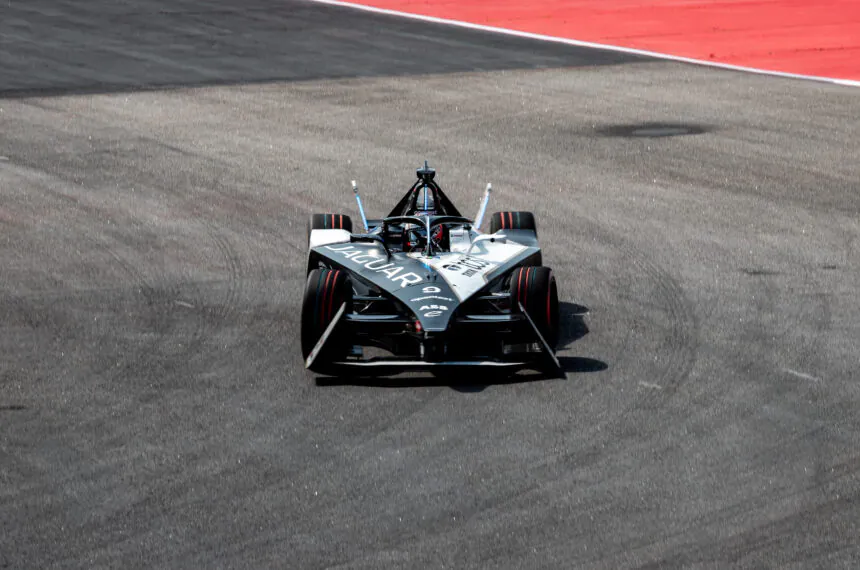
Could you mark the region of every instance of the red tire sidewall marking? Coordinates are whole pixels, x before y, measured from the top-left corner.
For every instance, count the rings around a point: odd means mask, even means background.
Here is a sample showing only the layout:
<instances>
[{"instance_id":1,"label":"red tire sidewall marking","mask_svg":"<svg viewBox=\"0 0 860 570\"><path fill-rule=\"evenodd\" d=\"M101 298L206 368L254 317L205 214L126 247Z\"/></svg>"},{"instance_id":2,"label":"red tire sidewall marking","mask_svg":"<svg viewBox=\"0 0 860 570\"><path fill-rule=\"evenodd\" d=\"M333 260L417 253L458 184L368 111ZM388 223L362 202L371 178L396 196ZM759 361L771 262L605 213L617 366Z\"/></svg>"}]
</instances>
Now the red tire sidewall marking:
<instances>
[{"instance_id":1,"label":"red tire sidewall marking","mask_svg":"<svg viewBox=\"0 0 860 570\"><path fill-rule=\"evenodd\" d=\"M509 220L509 226L512 230L513 228L513 217L511 212L508 212Z\"/></svg>"},{"instance_id":2,"label":"red tire sidewall marking","mask_svg":"<svg viewBox=\"0 0 860 570\"><path fill-rule=\"evenodd\" d=\"M317 287L316 303L314 307L314 323L317 327L321 321L323 315L324 309L324 303L321 299L320 291L320 287L323 286L323 294L324 292L324 271L319 272Z\"/></svg>"},{"instance_id":3,"label":"red tire sidewall marking","mask_svg":"<svg viewBox=\"0 0 860 570\"><path fill-rule=\"evenodd\" d=\"M522 300L522 286L523 268L518 268L517 291L517 303L520 303ZM515 311L519 307L514 307Z\"/></svg>"},{"instance_id":4,"label":"red tire sidewall marking","mask_svg":"<svg viewBox=\"0 0 860 570\"><path fill-rule=\"evenodd\" d=\"M529 280L532 268L530 267L526 269L525 286L525 294L523 297L523 306L527 311L528 305L528 300L530 288Z\"/></svg>"},{"instance_id":5,"label":"red tire sidewall marking","mask_svg":"<svg viewBox=\"0 0 860 570\"><path fill-rule=\"evenodd\" d=\"M328 307L328 316L329 320L331 319L333 314L332 309L334 294L336 288L337 280L338 280L340 271L336 270L333 277L332 284L332 291L329 296Z\"/></svg>"},{"instance_id":6,"label":"red tire sidewall marking","mask_svg":"<svg viewBox=\"0 0 860 570\"><path fill-rule=\"evenodd\" d=\"M329 289L329 283L331 279L333 271L328 271L326 277L322 294L322 300L320 313L320 317L321 329L324 330L327 325L326 323L327 319L326 317L327 313L326 308L327 303L326 299Z\"/></svg>"}]
</instances>

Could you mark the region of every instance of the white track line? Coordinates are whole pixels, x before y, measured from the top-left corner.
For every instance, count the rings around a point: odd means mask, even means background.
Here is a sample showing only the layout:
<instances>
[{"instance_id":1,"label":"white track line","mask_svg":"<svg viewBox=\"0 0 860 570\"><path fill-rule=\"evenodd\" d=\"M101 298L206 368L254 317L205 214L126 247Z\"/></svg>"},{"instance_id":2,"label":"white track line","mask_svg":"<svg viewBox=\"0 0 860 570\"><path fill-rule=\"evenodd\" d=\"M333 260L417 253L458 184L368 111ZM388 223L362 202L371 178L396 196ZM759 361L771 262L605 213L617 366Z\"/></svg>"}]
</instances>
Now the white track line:
<instances>
[{"instance_id":1,"label":"white track line","mask_svg":"<svg viewBox=\"0 0 860 570\"><path fill-rule=\"evenodd\" d=\"M351 8L374 13L400 17L482 31L502 34L529 39L611 51L643 56L659 59L737 71L794 79L808 80L855 87L860 87L860 80L842 79L790 73L728 64L624 47L590 42L513 30L448 19L368 6L339 0L308 0L316 3Z\"/></svg>"},{"instance_id":2,"label":"white track line","mask_svg":"<svg viewBox=\"0 0 860 570\"><path fill-rule=\"evenodd\" d=\"M787 373L799 378L810 381L815 382L820 382L820 379L814 376L798 371L788 368L783 368L782 370Z\"/></svg>"}]
</instances>

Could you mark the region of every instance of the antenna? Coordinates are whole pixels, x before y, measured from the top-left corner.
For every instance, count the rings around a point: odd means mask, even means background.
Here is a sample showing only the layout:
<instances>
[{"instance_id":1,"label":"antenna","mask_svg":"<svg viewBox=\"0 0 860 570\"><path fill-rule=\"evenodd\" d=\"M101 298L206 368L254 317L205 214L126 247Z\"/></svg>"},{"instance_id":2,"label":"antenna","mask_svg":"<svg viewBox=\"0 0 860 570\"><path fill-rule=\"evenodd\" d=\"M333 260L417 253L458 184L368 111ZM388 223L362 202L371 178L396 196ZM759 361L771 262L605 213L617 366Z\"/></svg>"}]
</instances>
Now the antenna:
<instances>
[{"instance_id":1,"label":"antenna","mask_svg":"<svg viewBox=\"0 0 860 570\"><path fill-rule=\"evenodd\" d=\"M359 211L366 233L369 232L369 228L359 193L357 184L355 180L351 181L353 191L358 205Z\"/></svg>"},{"instance_id":2,"label":"antenna","mask_svg":"<svg viewBox=\"0 0 860 570\"><path fill-rule=\"evenodd\" d=\"M488 183L486 187L485 191L478 213L472 226L479 230L489 201L492 188L491 183Z\"/></svg>"}]
</instances>

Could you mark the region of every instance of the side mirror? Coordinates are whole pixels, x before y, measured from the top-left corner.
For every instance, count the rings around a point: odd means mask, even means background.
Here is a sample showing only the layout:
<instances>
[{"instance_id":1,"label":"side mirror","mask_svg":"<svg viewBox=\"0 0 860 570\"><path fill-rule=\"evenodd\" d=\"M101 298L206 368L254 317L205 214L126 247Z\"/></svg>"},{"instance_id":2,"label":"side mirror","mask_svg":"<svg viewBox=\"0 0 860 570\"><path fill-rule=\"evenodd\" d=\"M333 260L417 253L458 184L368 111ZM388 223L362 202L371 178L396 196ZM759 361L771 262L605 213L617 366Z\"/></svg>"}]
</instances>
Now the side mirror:
<instances>
[{"instance_id":1,"label":"side mirror","mask_svg":"<svg viewBox=\"0 0 860 570\"><path fill-rule=\"evenodd\" d=\"M468 249L464 255L468 255L476 245L483 242L500 243L506 243L507 235L485 234L477 236L473 239L471 244Z\"/></svg>"}]
</instances>

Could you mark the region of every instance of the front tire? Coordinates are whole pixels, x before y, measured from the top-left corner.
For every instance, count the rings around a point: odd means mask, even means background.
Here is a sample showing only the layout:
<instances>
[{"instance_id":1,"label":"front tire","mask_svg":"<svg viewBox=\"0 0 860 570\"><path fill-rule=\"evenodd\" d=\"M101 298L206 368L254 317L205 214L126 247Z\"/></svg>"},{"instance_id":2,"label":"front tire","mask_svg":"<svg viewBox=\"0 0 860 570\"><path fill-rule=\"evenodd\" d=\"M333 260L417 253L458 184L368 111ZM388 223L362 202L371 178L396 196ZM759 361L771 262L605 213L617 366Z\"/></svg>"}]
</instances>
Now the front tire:
<instances>
[{"instance_id":1,"label":"front tire","mask_svg":"<svg viewBox=\"0 0 860 570\"><path fill-rule=\"evenodd\" d=\"M351 280L346 271L329 269L314 269L309 272L303 301L301 319L301 345L303 358L306 360L324 332L332 321L343 303L347 303L347 311L351 311L353 291ZM336 333L326 343L324 352L317 357L316 361L321 363L345 357L347 345L343 336Z\"/></svg>"},{"instance_id":2,"label":"front tire","mask_svg":"<svg viewBox=\"0 0 860 570\"><path fill-rule=\"evenodd\" d=\"M551 269L547 267L526 266L515 269L511 274L510 287L510 294L511 312L516 313L521 313L520 304L524 308L536 326L538 330L553 350L557 346L559 334L559 305L556 281Z\"/></svg>"}]
</instances>

